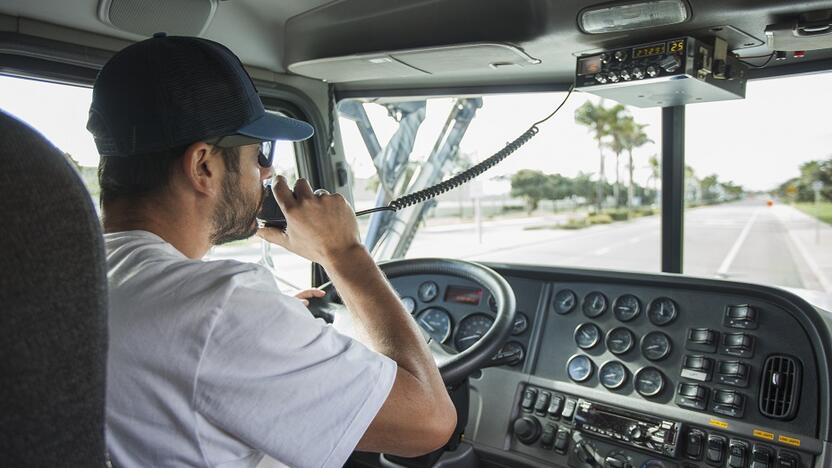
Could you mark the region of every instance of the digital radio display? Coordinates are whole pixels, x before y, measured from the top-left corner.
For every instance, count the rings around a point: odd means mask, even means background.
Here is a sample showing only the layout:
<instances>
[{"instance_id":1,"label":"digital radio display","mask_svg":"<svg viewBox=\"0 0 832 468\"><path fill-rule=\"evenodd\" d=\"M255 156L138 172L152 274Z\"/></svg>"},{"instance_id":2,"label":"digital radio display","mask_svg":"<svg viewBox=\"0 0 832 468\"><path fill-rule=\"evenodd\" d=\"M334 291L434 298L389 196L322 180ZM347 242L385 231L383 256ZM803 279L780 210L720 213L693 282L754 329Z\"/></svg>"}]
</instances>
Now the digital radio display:
<instances>
[{"instance_id":1,"label":"digital radio display","mask_svg":"<svg viewBox=\"0 0 832 468\"><path fill-rule=\"evenodd\" d=\"M666 53L666 43L657 43L639 47L633 48L632 53L632 57L635 59L649 57L659 55Z\"/></svg>"},{"instance_id":2,"label":"digital radio display","mask_svg":"<svg viewBox=\"0 0 832 468\"><path fill-rule=\"evenodd\" d=\"M479 305L483 291L480 289L457 286L448 286L444 299L446 302L459 303L474 305Z\"/></svg>"},{"instance_id":3,"label":"digital radio display","mask_svg":"<svg viewBox=\"0 0 832 468\"><path fill-rule=\"evenodd\" d=\"M684 52L685 46L685 39L680 39L676 40L668 41L667 45L668 49L668 53L673 54L678 54Z\"/></svg>"}]
</instances>

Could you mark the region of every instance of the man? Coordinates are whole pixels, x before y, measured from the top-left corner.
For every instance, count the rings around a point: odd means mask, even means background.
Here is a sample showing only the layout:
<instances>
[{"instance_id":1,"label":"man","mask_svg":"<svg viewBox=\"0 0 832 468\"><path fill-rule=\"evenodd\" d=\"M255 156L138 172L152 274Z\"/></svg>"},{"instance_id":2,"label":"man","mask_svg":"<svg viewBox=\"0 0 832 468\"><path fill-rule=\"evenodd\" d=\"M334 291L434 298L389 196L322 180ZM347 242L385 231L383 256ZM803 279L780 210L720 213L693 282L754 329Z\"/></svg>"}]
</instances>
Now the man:
<instances>
[{"instance_id":1,"label":"man","mask_svg":"<svg viewBox=\"0 0 832 468\"><path fill-rule=\"evenodd\" d=\"M95 84L88 125L101 155L99 174L109 280L109 342L107 405L108 450L115 466L122 468L182 466L251 467L270 457L288 466L340 467L354 449L414 456L444 446L456 425L456 415L435 364L415 324L358 239L355 216L342 196L313 191L302 179L292 189L279 177L273 191L288 221L288 230L257 229L255 217L266 193L261 183L272 176L270 140L303 140L313 133L309 124L265 112L253 84L233 53L214 41L159 35L119 51L102 69ZM257 265L232 261L200 261L211 246L255 234L324 266L367 339L367 347L313 318L298 299L281 295L269 271Z\"/></svg>"}]
</instances>

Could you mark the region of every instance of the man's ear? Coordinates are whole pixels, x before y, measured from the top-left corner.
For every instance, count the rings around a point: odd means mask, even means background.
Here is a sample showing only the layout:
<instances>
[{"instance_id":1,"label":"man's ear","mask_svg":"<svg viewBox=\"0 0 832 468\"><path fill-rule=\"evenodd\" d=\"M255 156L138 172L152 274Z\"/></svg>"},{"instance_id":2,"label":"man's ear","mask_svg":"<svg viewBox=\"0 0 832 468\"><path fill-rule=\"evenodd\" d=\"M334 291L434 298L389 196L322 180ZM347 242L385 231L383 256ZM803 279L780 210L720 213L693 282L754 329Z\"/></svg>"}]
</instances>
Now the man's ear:
<instances>
[{"instance_id":1,"label":"man's ear","mask_svg":"<svg viewBox=\"0 0 832 468\"><path fill-rule=\"evenodd\" d=\"M221 186L221 170L222 163L219 151L212 151L215 147L203 142L197 142L190 145L183 154L181 162L182 175L186 184L190 185L195 191L205 194L210 194L218 192Z\"/></svg>"}]
</instances>

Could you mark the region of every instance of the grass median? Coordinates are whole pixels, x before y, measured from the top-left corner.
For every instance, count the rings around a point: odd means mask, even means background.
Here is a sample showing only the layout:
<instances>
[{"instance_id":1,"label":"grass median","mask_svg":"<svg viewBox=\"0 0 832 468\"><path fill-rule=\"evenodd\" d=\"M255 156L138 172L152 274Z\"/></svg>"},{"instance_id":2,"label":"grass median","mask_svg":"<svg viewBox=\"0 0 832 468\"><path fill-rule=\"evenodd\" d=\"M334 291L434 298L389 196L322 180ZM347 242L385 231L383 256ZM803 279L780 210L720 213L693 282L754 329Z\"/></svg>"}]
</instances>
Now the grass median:
<instances>
[{"instance_id":1,"label":"grass median","mask_svg":"<svg viewBox=\"0 0 832 468\"><path fill-rule=\"evenodd\" d=\"M813 203L795 203L794 206L804 212L828 224L832 224L832 202L822 202L817 204Z\"/></svg>"}]
</instances>

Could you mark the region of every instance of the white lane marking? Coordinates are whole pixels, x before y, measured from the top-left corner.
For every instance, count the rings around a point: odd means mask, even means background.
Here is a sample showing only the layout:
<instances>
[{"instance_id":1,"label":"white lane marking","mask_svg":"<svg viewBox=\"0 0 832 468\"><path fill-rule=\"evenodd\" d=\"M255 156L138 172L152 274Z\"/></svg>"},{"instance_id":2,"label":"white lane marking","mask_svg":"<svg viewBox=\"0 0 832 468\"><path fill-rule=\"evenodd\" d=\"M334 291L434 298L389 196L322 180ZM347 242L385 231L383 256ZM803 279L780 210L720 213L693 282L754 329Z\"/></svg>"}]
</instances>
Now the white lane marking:
<instances>
[{"instance_id":1,"label":"white lane marking","mask_svg":"<svg viewBox=\"0 0 832 468\"><path fill-rule=\"evenodd\" d=\"M726 276L727 273L731 265L735 259L739 251L746 239L754 222L761 211L758 207L748 221L730 250L717 271L716 276Z\"/></svg>"},{"instance_id":2,"label":"white lane marking","mask_svg":"<svg viewBox=\"0 0 832 468\"><path fill-rule=\"evenodd\" d=\"M823 289L828 293L832 293L832 283L825 275L804 244L796 235L793 230L787 228L786 230L792 243L795 245L812 273L817 279Z\"/></svg>"},{"instance_id":3,"label":"white lane marking","mask_svg":"<svg viewBox=\"0 0 832 468\"><path fill-rule=\"evenodd\" d=\"M593 254L598 256L603 255L611 251L611 248L609 247L604 247L594 251Z\"/></svg>"}]
</instances>

